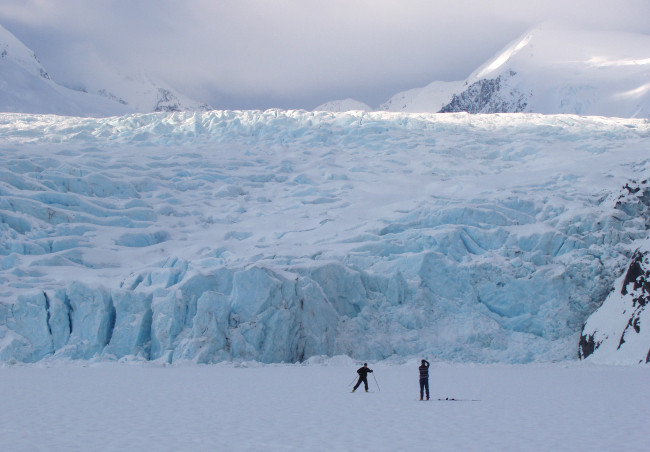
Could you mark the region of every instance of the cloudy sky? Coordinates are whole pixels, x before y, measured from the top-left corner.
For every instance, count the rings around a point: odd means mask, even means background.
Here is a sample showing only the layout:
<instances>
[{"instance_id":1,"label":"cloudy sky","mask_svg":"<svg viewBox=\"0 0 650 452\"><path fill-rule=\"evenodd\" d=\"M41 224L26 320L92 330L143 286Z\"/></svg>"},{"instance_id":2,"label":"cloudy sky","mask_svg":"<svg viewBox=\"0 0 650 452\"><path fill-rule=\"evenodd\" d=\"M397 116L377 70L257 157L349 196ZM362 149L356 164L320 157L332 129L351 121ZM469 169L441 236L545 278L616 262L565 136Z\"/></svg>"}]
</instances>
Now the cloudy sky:
<instances>
[{"instance_id":1,"label":"cloudy sky","mask_svg":"<svg viewBox=\"0 0 650 452\"><path fill-rule=\"evenodd\" d=\"M313 108L325 101L351 97L376 107L398 91L425 85L434 80L457 80L466 78L470 72L528 29L542 22L549 21L573 27L615 30L650 34L650 0L392 0L231 0L0 0L0 23L33 50L54 80L69 85L107 80L117 76L142 71L169 83L180 91L220 109Z\"/></svg>"}]
</instances>

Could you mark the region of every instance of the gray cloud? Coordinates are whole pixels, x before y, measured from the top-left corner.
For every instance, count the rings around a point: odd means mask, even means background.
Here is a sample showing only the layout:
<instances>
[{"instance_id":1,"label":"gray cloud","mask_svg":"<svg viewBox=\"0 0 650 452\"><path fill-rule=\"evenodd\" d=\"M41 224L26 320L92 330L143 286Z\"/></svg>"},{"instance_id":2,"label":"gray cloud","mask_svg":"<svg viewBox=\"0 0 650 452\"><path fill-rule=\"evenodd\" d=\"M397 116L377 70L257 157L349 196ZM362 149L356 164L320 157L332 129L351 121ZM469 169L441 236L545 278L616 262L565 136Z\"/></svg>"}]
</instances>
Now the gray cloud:
<instances>
[{"instance_id":1,"label":"gray cloud","mask_svg":"<svg viewBox=\"0 0 650 452\"><path fill-rule=\"evenodd\" d=\"M116 1L98 0L4 0L0 12L0 23L35 51L55 80L68 84L91 79L108 79L114 74L143 70L170 83L189 95L206 100L217 108L312 108L326 100L351 97L376 106L398 91L424 85L436 79L451 80L462 79L510 41L538 23L549 20L574 26L629 31L650 34L650 3L646 0L527 0L455 0L403 1L361 0L284 0L266 1L146 0Z\"/></svg>"}]
</instances>

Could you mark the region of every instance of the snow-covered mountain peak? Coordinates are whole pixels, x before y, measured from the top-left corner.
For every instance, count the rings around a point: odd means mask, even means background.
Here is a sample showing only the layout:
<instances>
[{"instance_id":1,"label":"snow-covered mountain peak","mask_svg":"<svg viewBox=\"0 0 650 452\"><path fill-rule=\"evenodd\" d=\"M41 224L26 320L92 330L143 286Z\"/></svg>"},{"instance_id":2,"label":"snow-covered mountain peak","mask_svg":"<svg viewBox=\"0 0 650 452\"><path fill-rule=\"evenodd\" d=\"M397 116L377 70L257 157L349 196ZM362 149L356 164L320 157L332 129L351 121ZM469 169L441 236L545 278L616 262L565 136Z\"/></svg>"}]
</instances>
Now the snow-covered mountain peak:
<instances>
[{"instance_id":1,"label":"snow-covered mountain peak","mask_svg":"<svg viewBox=\"0 0 650 452\"><path fill-rule=\"evenodd\" d=\"M188 111L207 111L212 109L207 103L198 101L180 93L166 83L156 79L144 72L137 72L124 75L116 75L109 80L101 83L95 83L88 86L88 91L130 106L139 112L165 112Z\"/></svg>"},{"instance_id":2,"label":"snow-covered mountain peak","mask_svg":"<svg viewBox=\"0 0 650 452\"><path fill-rule=\"evenodd\" d=\"M455 112L484 113L529 112L549 114L570 114L627 117L648 117L650 113L650 36L630 33L569 29L546 23L524 33L479 67L465 81L449 82L435 81L426 87L414 89L397 94L378 109L382 110L410 112Z\"/></svg>"},{"instance_id":3,"label":"snow-covered mountain peak","mask_svg":"<svg viewBox=\"0 0 650 452\"><path fill-rule=\"evenodd\" d=\"M54 82L36 57L34 53L9 31L0 26L0 112L68 115L73 116L114 116L137 112L206 111L212 109L208 104L193 99L180 93L166 83L155 79L144 73L124 75L111 75L103 74L105 81L76 84L68 88Z\"/></svg>"},{"instance_id":4,"label":"snow-covered mountain peak","mask_svg":"<svg viewBox=\"0 0 650 452\"><path fill-rule=\"evenodd\" d=\"M373 111L372 107L371 107L364 103L353 99L347 98L349 99L339 100L327 102L315 108L313 111L343 112L348 111Z\"/></svg>"},{"instance_id":5,"label":"snow-covered mountain peak","mask_svg":"<svg viewBox=\"0 0 650 452\"><path fill-rule=\"evenodd\" d=\"M588 71L605 68L633 68L650 64L650 37L645 35L630 33L602 31L569 29L550 24L544 24L525 33L510 43L502 50L472 73L468 79L470 83L482 78L491 78L508 69L516 70L525 67L533 67L545 70L552 70L560 73L565 72L567 76L580 74L576 71ZM605 76L617 75L606 72Z\"/></svg>"},{"instance_id":6,"label":"snow-covered mountain peak","mask_svg":"<svg viewBox=\"0 0 650 452\"><path fill-rule=\"evenodd\" d=\"M7 30L0 26L0 112L50 114L69 116L88 116L95 117L118 116L134 112L130 108L110 100L94 95L69 89L54 82L31 50Z\"/></svg>"},{"instance_id":7,"label":"snow-covered mountain peak","mask_svg":"<svg viewBox=\"0 0 650 452\"><path fill-rule=\"evenodd\" d=\"M11 33L0 25L0 58L6 61L16 64L27 71L31 74L39 76L47 80L51 79L50 77L36 57L36 55Z\"/></svg>"}]
</instances>

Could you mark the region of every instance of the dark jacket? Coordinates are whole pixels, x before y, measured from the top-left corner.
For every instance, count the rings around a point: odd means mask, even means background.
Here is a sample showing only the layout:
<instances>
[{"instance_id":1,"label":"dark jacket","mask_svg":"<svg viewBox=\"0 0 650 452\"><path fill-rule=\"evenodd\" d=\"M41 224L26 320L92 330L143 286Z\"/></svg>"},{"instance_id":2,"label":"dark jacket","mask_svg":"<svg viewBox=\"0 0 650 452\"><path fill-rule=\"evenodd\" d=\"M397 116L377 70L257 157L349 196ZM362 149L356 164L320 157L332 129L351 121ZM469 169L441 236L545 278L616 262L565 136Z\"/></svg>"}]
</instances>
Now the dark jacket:
<instances>
[{"instance_id":1,"label":"dark jacket","mask_svg":"<svg viewBox=\"0 0 650 452\"><path fill-rule=\"evenodd\" d=\"M367 378L367 374L373 372L372 370L366 367L362 367L356 371L359 374L360 378L365 379Z\"/></svg>"},{"instance_id":2,"label":"dark jacket","mask_svg":"<svg viewBox=\"0 0 650 452\"><path fill-rule=\"evenodd\" d=\"M429 365L430 365L428 361L424 361L424 364L420 366L419 367L420 379L428 379L429 377L428 368L429 370Z\"/></svg>"}]
</instances>

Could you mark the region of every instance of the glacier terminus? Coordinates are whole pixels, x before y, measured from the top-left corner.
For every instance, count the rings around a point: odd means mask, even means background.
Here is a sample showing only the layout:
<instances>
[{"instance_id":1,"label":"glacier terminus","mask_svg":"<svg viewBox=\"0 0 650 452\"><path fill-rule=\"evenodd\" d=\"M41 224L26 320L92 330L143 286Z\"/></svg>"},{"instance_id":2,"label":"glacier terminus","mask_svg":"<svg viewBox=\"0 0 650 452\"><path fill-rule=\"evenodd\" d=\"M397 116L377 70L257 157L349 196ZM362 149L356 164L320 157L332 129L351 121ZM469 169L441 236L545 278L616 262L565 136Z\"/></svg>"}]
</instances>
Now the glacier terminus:
<instances>
[{"instance_id":1,"label":"glacier terminus","mask_svg":"<svg viewBox=\"0 0 650 452\"><path fill-rule=\"evenodd\" d=\"M486 115L373 112L315 112L270 110L135 114L100 119L21 114L0 114L0 361L79 360L151 360L208 363L241 359L265 362L301 362L316 356L346 354L356 359L388 360L427 354L432 360L520 363L578 358L584 324L614 289L618 290L637 249L645 244L647 231L650 124L648 120L523 113Z\"/></svg>"}]
</instances>

